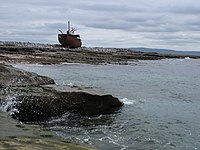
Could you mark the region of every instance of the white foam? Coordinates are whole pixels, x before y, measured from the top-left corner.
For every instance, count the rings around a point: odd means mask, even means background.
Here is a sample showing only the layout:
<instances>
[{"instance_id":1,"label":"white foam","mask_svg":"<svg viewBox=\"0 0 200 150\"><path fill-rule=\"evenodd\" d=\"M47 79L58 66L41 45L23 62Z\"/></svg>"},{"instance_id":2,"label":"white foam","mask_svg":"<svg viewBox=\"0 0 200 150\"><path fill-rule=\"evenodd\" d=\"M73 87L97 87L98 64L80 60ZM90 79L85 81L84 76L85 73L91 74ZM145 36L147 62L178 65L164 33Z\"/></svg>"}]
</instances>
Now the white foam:
<instances>
[{"instance_id":1,"label":"white foam","mask_svg":"<svg viewBox=\"0 0 200 150\"><path fill-rule=\"evenodd\" d=\"M65 65L78 65L82 63L70 63L64 62L60 64Z\"/></svg>"},{"instance_id":2,"label":"white foam","mask_svg":"<svg viewBox=\"0 0 200 150\"><path fill-rule=\"evenodd\" d=\"M131 105L135 103L137 101L133 100L129 100L128 98L124 98L120 99L123 103L127 105Z\"/></svg>"},{"instance_id":3,"label":"white foam","mask_svg":"<svg viewBox=\"0 0 200 150\"><path fill-rule=\"evenodd\" d=\"M69 85L67 86L74 87L74 83L70 83L66 85Z\"/></svg>"},{"instance_id":4,"label":"white foam","mask_svg":"<svg viewBox=\"0 0 200 150\"><path fill-rule=\"evenodd\" d=\"M190 57L185 57L185 59L190 59Z\"/></svg>"},{"instance_id":5,"label":"white foam","mask_svg":"<svg viewBox=\"0 0 200 150\"><path fill-rule=\"evenodd\" d=\"M18 112L18 111L19 110L14 107L15 106L17 102L16 103L16 99L13 95L13 97L7 97L5 101L3 102L2 103L0 107L0 111L1 110L5 112L7 112L11 115L14 114Z\"/></svg>"}]
</instances>

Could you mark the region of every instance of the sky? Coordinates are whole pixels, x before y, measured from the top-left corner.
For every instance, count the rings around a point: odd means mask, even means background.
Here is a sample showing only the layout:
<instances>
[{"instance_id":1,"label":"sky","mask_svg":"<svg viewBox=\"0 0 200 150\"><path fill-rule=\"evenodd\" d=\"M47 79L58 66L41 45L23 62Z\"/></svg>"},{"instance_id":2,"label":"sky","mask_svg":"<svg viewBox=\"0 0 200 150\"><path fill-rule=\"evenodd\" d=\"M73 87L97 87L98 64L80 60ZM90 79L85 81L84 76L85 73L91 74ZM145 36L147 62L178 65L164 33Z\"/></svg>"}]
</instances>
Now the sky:
<instances>
[{"instance_id":1,"label":"sky","mask_svg":"<svg viewBox=\"0 0 200 150\"><path fill-rule=\"evenodd\" d=\"M180 50L187 50L200 51L200 0L0 0L0 41L18 41L42 43L58 44L57 35L59 33L58 28L59 29L66 33L67 27L67 21L71 20L71 26L77 29L76 33L81 35L83 46L90 47L116 47L121 48L138 47L161 48Z\"/></svg>"}]
</instances>

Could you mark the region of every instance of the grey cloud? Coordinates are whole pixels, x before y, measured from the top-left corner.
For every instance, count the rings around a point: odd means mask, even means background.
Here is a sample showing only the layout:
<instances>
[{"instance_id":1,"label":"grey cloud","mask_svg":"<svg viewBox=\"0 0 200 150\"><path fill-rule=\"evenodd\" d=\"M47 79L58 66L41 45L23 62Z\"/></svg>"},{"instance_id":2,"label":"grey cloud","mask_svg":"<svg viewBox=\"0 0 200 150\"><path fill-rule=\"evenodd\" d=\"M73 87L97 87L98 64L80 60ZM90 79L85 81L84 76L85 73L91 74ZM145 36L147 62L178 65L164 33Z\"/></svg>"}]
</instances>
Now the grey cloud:
<instances>
[{"instance_id":1,"label":"grey cloud","mask_svg":"<svg viewBox=\"0 0 200 150\"><path fill-rule=\"evenodd\" d=\"M161 43L157 45L168 45L177 43L180 47L188 41L190 43L194 43L194 47L198 47L199 40L200 24L200 1L194 0L187 1L177 0L164 0L160 1L154 0L113 0L107 1L103 0L99 1L89 0L80 1L80 0L67 1L57 0L59 1L49 0L36 0L32 1L22 0L14 1L16 0L9 0L7 1L2 1L0 8L0 28L0 40L9 39L28 39L39 42L44 41L56 43L57 41L56 35L58 32L57 28L65 31L67 27L67 20L71 20L74 27L78 26L79 31L83 34L84 41L90 41L98 46L98 41L101 41L102 46L111 45L115 45L117 42L127 47L128 43L132 47L130 44L143 44L139 41L146 41L145 45L150 44ZM102 33L91 37L90 39L88 34L92 34L99 29ZM111 34L107 40L108 41L103 41L108 32ZM185 35L192 34L185 37L179 33L184 33ZM113 35L111 31L116 32ZM90 42L86 42L89 46ZM93 33L90 32L92 29ZM124 37L120 39L119 37Z\"/></svg>"},{"instance_id":2,"label":"grey cloud","mask_svg":"<svg viewBox=\"0 0 200 150\"><path fill-rule=\"evenodd\" d=\"M81 6L81 10L83 14L91 14L87 16L82 16L81 23L87 27L99 28L106 29L117 29L131 31L137 31L142 32L140 31L151 32L174 32L187 29L190 30L197 30L198 26L197 25L192 27L190 23L189 24L185 21L189 20L191 20L185 16L189 14L187 14L181 15L177 13L171 11L167 11L161 7L161 9L156 8L152 9L146 9L146 6L141 7L140 5L138 9L134 9L134 7L121 5L123 6L115 5L113 5L113 7L109 5L85 5ZM141 10L144 9L143 11Z\"/></svg>"},{"instance_id":3,"label":"grey cloud","mask_svg":"<svg viewBox=\"0 0 200 150\"><path fill-rule=\"evenodd\" d=\"M200 14L200 10L198 4L199 6L200 4L199 2L197 5L188 5L190 4L186 5L181 5L181 4L177 6L173 6L169 7L165 8L167 7L163 8L163 11L172 13L183 14L183 15L188 14Z\"/></svg>"}]
</instances>

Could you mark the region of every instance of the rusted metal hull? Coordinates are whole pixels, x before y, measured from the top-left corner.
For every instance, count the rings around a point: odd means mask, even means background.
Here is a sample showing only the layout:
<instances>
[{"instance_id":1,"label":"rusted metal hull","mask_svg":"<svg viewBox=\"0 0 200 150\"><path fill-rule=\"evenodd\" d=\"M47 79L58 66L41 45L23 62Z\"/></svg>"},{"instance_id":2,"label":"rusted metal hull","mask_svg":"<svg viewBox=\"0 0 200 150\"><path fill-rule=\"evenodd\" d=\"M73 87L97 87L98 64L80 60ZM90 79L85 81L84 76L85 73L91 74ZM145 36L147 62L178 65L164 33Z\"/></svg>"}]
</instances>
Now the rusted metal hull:
<instances>
[{"instance_id":1,"label":"rusted metal hull","mask_svg":"<svg viewBox=\"0 0 200 150\"><path fill-rule=\"evenodd\" d=\"M58 34L58 40L63 47L70 48L74 48L81 47L82 43L80 39L79 40L79 35L64 34Z\"/></svg>"}]
</instances>

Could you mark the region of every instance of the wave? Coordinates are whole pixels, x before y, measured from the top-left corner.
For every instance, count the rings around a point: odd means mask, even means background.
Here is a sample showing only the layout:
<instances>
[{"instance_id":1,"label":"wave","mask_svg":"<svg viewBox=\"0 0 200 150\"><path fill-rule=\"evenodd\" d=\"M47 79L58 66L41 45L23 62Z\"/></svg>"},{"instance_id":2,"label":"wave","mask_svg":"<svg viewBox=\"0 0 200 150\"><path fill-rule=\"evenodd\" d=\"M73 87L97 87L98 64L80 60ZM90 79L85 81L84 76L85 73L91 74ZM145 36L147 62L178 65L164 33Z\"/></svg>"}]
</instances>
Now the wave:
<instances>
[{"instance_id":1,"label":"wave","mask_svg":"<svg viewBox=\"0 0 200 150\"><path fill-rule=\"evenodd\" d=\"M65 65L79 65L83 63L72 63L64 62L60 64Z\"/></svg>"},{"instance_id":2,"label":"wave","mask_svg":"<svg viewBox=\"0 0 200 150\"><path fill-rule=\"evenodd\" d=\"M70 82L71 83L67 84L68 86L73 87L75 86L75 84Z\"/></svg>"},{"instance_id":3,"label":"wave","mask_svg":"<svg viewBox=\"0 0 200 150\"><path fill-rule=\"evenodd\" d=\"M4 112L8 112L9 115L12 115L18 112L18 108L17 110L15 106L17 105L16 97L14 96L10 96L12 97L7 97L5 100L0 103L0 110Z\"/></svg>"},{"instance_id":4,"label":"wave","mask_svg":"<svg viewBox=\"0 0 200 150\"><path fill-rule=\"evenodd\" d=\"M137 101L133 100L129 100L128 98L121 98L123 99L119 99L126 105L131 105L135 103Z\"/></svg>"},{"instance_id":5,"label":"wave","mask_svg":"<svg viewBox=\"0 0 200 150\"><path fill-rule=\"evenodd\" d=\"M190 59L190 57L185 57L185 59Z\"/></svg>"}]
</instances>

